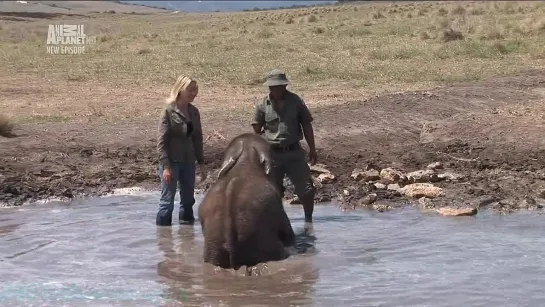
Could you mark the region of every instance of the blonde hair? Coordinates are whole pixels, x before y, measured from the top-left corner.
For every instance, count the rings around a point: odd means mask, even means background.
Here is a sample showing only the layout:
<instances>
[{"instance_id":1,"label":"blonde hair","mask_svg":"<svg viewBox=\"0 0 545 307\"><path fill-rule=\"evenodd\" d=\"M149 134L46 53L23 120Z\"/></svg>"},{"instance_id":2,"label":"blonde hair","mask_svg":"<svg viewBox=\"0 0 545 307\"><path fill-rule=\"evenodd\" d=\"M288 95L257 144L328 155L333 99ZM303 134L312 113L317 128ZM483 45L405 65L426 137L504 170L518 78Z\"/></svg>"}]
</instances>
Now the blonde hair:
<instances>
[{"instance_id":1,"label":"blonde hair","mask_svg":"<svg viewBox=\"0 0 545 307\"><path fill-rule=\"evenodd\" d=\"M184 75L180 75L172 87L169 95L166 99L166 103L169 104L175 103L179 94L186 90L187 88L191 83L192 82L196 82L196 80Z\"/></svg>"}]
</instances>

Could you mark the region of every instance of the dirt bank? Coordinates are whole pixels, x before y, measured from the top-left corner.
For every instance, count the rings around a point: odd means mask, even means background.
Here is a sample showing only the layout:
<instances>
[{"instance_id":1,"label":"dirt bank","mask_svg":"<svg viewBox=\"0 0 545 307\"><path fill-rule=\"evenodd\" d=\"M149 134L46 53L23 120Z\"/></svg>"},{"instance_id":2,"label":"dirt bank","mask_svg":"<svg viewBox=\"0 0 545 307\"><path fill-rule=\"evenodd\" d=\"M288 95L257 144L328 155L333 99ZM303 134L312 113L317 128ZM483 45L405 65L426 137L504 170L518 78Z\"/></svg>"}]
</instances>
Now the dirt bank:
<instances>
[{"instance_id":1,"label":"dirt bank","mask_svg":"<svg viewBox=\"0 0 545 307\"><path fill-rule=\"evenodd\" d=\"M518 75L415 92L400 93L359 101L347 101L345 105L312 109L314 115L319 162L333 174L324 176L323 171L315 171L318 189L317 202L336 198L344 208L371 207L381 210L405 204L414 204L427 209L448 206L480 208L487 206L505 212L522 208L539 209L545 186L545 139L544 135L545 93L545 71L533 70ZM88 123L51 123L31 124L15 127L16 138L0 138L0 202L18 206L26 201L50 197L75 197L81 195L101 195L117 188L135 186L157 189L159 184L155 146L156 120L144 122ZM210 171L214 172L220 163L222 150L231 137L250 128L232 120L224 120L221 137L211 137L204 146ZM442 190L425 186L433 192L414 192L421 187L406 185L423 180ZM432 162L441 162L418 175L408 172L426 169ZM213 135L208 129L204 134Z\"/></svg>"}]
</instances>

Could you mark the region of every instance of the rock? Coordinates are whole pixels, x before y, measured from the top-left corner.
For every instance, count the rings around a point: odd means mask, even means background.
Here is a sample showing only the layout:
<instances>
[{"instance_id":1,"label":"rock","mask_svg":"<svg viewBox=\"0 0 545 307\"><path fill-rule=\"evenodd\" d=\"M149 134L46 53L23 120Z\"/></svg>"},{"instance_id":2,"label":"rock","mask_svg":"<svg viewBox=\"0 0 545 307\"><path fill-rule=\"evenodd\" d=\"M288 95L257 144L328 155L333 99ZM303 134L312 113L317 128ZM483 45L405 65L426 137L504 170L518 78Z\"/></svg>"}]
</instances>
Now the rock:
<instances>
[{"instance_id":1,"label":"rock","mask_svg":"<svg viewBox=\"0 0 545 307\"><path fill-rule=\"evenodd\" d=\"M426 168L430 170L434 170L441 169L444 167L442 163L440 162L432 162L434 163L430 163Z\"/></svg>"},{"instance_id":2,"label":"rock","mask_svg":"<svg viewBox=\"0 0 545 307\"><path fill-rule=\"evenodd\" d=\"M381 204L375 204L371 207L373 207L373 209L379 212L383 212L391 209L393 208L389 205Z\"/></svg>"},{"instance_id":3,"label":"rock","mask_svg":"<svg viewBox=\"0 0 545 307\"><path fill-rule=\"evenodd\" d=\"M93 186L97 186L101 184L102 180L102 178L98 178L96 179L92 179L89 181L89 185Z\"/></svg>"},{"instance_id":4,"label":"rock","mask_svg":"<svg viewBox=\"0 0 545 307\"><path fill-rule=\"evenodd\" d=\"M422 197L418 199L418 204L419 208L424 209L432 209L436 206L435 205L431 199L424 197Z\"/></svg>"},{"instance_id":5,"label":"rock","mask_svg":"<svg viewBox=\"0 0 545 307\"><path fill-rule=\"evenodd\" d=\"M128 175L133 174L134 171L129 169L122 169L121 171L120 169L120 174L124 175Z\"/></svg>"},{"instance_id":6,"label":"rock","mask_svg":"<svg viewBox=\"0 0 545 307\"><path fill-rule=\"evenodd\" d=\"M368 163L365 168L365 170L375 170L379 171L382 169L373 163Z\"/></svg>"},{"instance_id":7,"label":"rock","mask_svg":"<svg viewBox=\"0 0 545 307\"><path fill-rule=\"evenodd\" d=\"M329 173L323 173L319 175L317 179L319 183L324 184L326 184L334 182L336 179L336 178L333 174Z\"/></svg>"},{"instance_id":8,"label":"rock","mask_svg":"<svg viewBox=\"0 0 545 307\"><path fill-rule=\"evenodd\" d=\"M325 195L321 195L319 198L319 202L330 202L331 200L331 198L329 196Z\"/></svg>"},{"instance_id":9,"label":"rock","mask_svg":"<svg viewBox=\"0 0 545 307\"><path fill-rule=\"evenodd\" d=\"M364 179L367 181L379 180L380 179L380 175L379 171L372 169L368 170L367 169L364 173Z\"/></svg>"},{"instance_id":10,"label":"rock","mask_svg":"<svg viewBox=\"0 0 545 307\"><path fill-rule=\"evenodd\" d=\"M433 184L427 183L414 183L406 186L402 188L400 192L404 195L410 197L415 198L426 197L431 198L435 198L440 196L444 196L444 191L442 188L434 186Z\"/></svg>"},{"instance_id":11,"label":"rock","mask_svg":"<svg viewBox=\"0 0 545 307\"><path fill-rule=\"evenodd\" d=\"M80 149L80 154L84 157L91 157L89 156L93 155L93 150L91 149L82 149L81 151Z\"/></svg>"},{"instance_id":12,"label":"rock","mask_svg":"<svg viewBox=\"0 0 545 307\"><path fill-rule=\"evenodd\" d=\"M387 190L396 192L400 192L401 194L401 186L400 188L399 184L395 183L393 184L391 184L387 185Z\"/></svg>"},{"instance_id":13,"label":"rock","mask_svg":"<svg viewBox=\"0 0 545 307\"><path fill-rule=\"evenodd\" d=\"M318 173L323 174L327 174L331 173L326 167L326 165L317 163L318 164L312 165L310 166L310 170L315 172Z\"/></svg>"},{"instance_id":14,"label":"rock","mask_svg":"<svg viewBox=\"0 0 545 307\"><path fill-rule=\"evenodd\" d=\"M359 168L355 168L352 172L350 176L353 180L358 181L362 180L364 177L364 173L363 169Z\"/></svg>"},{"instance_id":15,"label":"rock","mask_svg":"<svg viewBox=\"0 0 545 307\"><path fill-rule=\"evenodd\" d=\"M436 183L444 180L444 178L440 178L436 172L435 174L431 175L429 179L429 182L434 183Z\"/></svg>"},{"instance_id":16,"label":"rock","mask_svg":"<svg viewBox=\"0 0 545 307\"><path fill-rule=\"evenodd\" d=\"M535 175L537 179L544 180L545 180L545 172L541 171L536 171L534 175Z\"/></svg>"},{"instance_id":17,"label":"rock","mask_svg":"<svg viewBox=\"0 0 545 307\"><path fill-rule=\"evenodd\" d=\"M323 187L321 182L314 176L311 176L314 186L318 189L321 189Z\"/></svg>"},{"instance_id":18,"label":"rock","mask_svg":"<svg viewBox=\"0 0 545 307\"><path fill-rule=\"evenodd\" d=\"M413 183L428 182L435 182L439 181L439 179L436 173L432 170L427 169L425 170L420 170L412 172L411 172L406 175L409 182Z\"/></svg>"},{"instance_id":19,"label":"rock","mask_svg":"<svg viewBox=\"0 0 545 307\"><path fill-rule=\"evenodd\" d=\"M387 179L382 178L377 181L376 182L386 185L394 183L392 181Z\"/></svg>"},{"instance_id":20,"label":"rock","mask_svg":"<svg viewBox=\"0 0 545 307\"><path fill-rule=\"evenodd\" d=\"M143 171L141 171L137 173L132 177L138 182L142 182L148 179L149 178L154 178ZM209 177L209 175L206 176Z\"/></svg>"},{"instance_id":21,"label":"rock","mask_svg":"<svg viewBox=\"0 0 545 307\"><path fill-rule=\"evenodd\" d=\"M296 197L293 198L288 200L287 203L291 205L301 204L300 200Z\"/></svg>"},{"instance_id":22,"label":"rock","mask_svg":"<svg viewBox=\"0 0 545 307\"><path fill-rule=\"evenodd\" d=\"M69 189L65 189L61 192L61 196L63 196L69 198L73 198L74 196L71 190Z\"/></svg>"},{"instance_id":23,"label":"rock","mask_svg":"<svg viewBox=\"0 0 545 307\"><path fill-rule=\"evenodd\" d=\"M4 193L11 196L14 195L20 195L21 193L18 187L13 186L9 185L6 185L1 189L3 193Z\"/></svg>"},{"instance_id":24,"label":"rock","mask_svg":"<svg viewBox=\"0 0 545 307\"><path fill-rule=\"evenodd\" d=\"M401 181L406 178L406 177L401 170L395 168L389 167L391 168L386 168L381 170L379 174L380 178L385 182L391 183L395 183Z\"/></svg>"},{"instance_id":25,"label":"rock","mask_svg":"<svg viewBox=\"0 0 545 307\"><path fill-rule=\"evenodd\" d=\"M537 202L532 198L527 196L527 197L524 198L520 204L519 207L523 209L533 209L537 208Z\"/></svg>"},{"instance_id":26,"label":"rock","mask_svg":"<svg viewBox=\"0 0 545 307\"><path fill-rule=\"evenodd\" d=\"M471 202L472 206L479 208L490 205L491 204L499 200L497 197L485 195L483 196L478 197Z\"/></svg>"},{"instance_id":27,"label":"rock","mask_svg":"<svg viewBox=\"0 0 545 307\"><path fill-rule=\"evenodd\" d=\"M438 213L445 216L472 216L477 214L478 212L477 208L471 207L455 208L449 207L445 207L437 210Z\"/></svg>"},{"instance_id":28,"label":"rock","mask_svg":"<svg viewBox=\"0 0 545 307\"><path fill-rule=\"evenodd\" d=\"M76 176L76 173L71 171L65 171L63 172L56 173L52 175L51 174L51 179L53 180L57 179L72 178Z\"/></svg>"},{"instance_id":29,"label":"rock","mask_svg":"<svg viewBox=\"0 0 545 307\"><path fill-rule=\"evenodd\" d=\"M511 199L502 199L497 202L493 203L494 205L495 206L490 206L494 209L500 211L506 211L510 212L515 210L518 206L518 204L515 200Z\"/></svg>"},{"instance_id":30,"label":"rock","mask_svg":"<svg viewBox=\"0 0 545 307\"><path fill-rule=\"evenodd\" d=\"M378 195L374 193L370 194L369 194L364 197L360 199L359 203L363 206L367 206L372 204L378 199Z\"/></svg>"},{"instance_id":31,"label":"rock","mask_svg":"<svg viewBox=\"0 0 545 307\"><path fill-rule=\"evenodd\" d=\"M437 175L438 179L452 181L457 181L465 178L465 176L460 174L450 172L446 172Z\"/></svg>"},{"instance_id":32,"label":"rock","mask_svg":"<svg viewBox=\"0 0 545 307\"><path fill-rule=\"evenodd\" d=\"M374 185L376 189L380 190L384 190L388 187L384 184L380 183L375 183Z\"/></svg>"},{"instance_id":33,"label":"rock","mask_svg":"<svg viewBox=\"0 0 545 307\"><path fill-rule=\"evenodd\" d=\"M365 170L365 171L359 168L355 168L350 176L351 178L357 181L363 180L367 181L371 181L380 179L380 176L378 171L373 169Z\"/></svg>"},{"instance_id":34,"label":"rock","mask_svg":"<svg viewBox=\"0 0 545 307\"><path fill-rule=\"evenodd\" d=\"M344 189L343 191L343 195L346 196L350 196L350 192L348 190Z\"/></svg>"},{"instance_id":35,"label":"rock","mask_svg":"<svg viewBox=\"0 0 545 307\"><path fill-rule=\"evenodd\" d=\"M540 198L545 199L545 189L541 189L543 190L539 191L538 196Z\"/></svg>"},{"instance_id":36,"label":"rock","mask_svg":"<svg viewBox=\"0 0 545 307\"><path fill-rule=\"evenodd\" d=\"M375 186L372 184L364 184L360 186L359 189L355 189L355 192L359 192L364 194L366 195L372 193L377 190Z\"/></svg>"}]
</instances>

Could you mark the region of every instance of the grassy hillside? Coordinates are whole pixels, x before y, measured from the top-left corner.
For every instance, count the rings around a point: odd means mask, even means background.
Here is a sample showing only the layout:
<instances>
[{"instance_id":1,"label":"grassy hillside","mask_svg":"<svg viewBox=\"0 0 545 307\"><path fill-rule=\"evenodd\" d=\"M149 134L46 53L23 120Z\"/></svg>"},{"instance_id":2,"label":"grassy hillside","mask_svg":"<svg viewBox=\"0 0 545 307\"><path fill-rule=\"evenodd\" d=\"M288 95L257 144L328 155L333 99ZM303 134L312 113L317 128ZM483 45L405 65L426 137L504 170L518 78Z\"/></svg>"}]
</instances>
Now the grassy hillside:
<instances>
[{"instance_id":1,"label":"grassy hillside","mask_svg":"<svg viewBox=\"0 0 545 307\"><path fill-rule=\"evenodd\" d=\"M151 13L164 12L165 10L160 8L148 6L149 7L135 4L127 4L119 3L119 1L26 1L26 3L20 3L16 1L0 1L0 12L35 12L57 14L85 14L95 12L138 13Z\"/></svg>"},{"instance_id":2,"label":"grassy hillside","mask_svg":"<svg viewBox=\"0 0 545 307\"><path fill-rule=\"evenodd\" d=\"M186 12L221 12L234 11L255 10L274 9L282 7L309 6L328 4L333 4L337 1L326 0L312 1L307 0L299 1L280 0L272 1L212 1L209 0L205 1L120 1L124 3L135 3L148 6L161 7L167 8L173 10L180 10Z\"/></svg>"},{"instance_id":3,"label":"grassy hillside","mask_svg":"<svg viewBox=\"0 0 545 307\"><path fill-rule=\"evenodd\" d=\"M148 15L112 14L95 14L88 18L63 17L62 23L85 24L87 35L97 35L96 44L86 46L85 54L76 55L51 55L46 52L47 26L62 20L34 20L30 22L0 20L0 56L3 62L2 79L25 76L38 83L44 78L62 83L97 84L107 87L138 87L164 85L168 86L178 74L185 73L196 77L204 84L219 88L225 85L252 86L261 84L264 73L275 67L284 68L298 89L337 87L365 92L396 91L421 88L451 82L480 79L489 76L506 74L531 67L542 67L545 63L545 2L505 2L442 4L424 2L401 4L380 3L258 12L199 14L175 14L171 13Z\"/></svg>"}]
</instances>

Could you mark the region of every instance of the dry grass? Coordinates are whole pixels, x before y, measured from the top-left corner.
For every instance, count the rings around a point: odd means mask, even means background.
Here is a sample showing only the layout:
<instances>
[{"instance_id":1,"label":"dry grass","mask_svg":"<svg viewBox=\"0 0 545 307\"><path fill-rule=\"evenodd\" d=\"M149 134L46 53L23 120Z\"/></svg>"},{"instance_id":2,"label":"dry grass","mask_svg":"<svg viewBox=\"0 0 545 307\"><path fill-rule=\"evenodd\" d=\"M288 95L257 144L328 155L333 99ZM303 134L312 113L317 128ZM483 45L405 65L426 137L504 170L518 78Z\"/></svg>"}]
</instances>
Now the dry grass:
<instances>
[{"instance_id":1,"label":"dry grass","mask_svg":"<svg viewBox=\"0 0 545 307\"><path fill-rule=\"evenodd\" d=\"M239 99L228 98L229 107L245 106L262 93L260 85L265 73L275 67L285 69L298 91L329 93L339 95L353 92L355 96L385 91L400 91L427 87L450 82L478 80L487 77L506 74L532 67L542 67L545 63L545 4L540 2L439 3L423 2L414 4L364 4L256 12L197 14L167 14L145 15L100 14L84 19L41 20L30 22L0 21L0 55L3 63L1 91L11 93L0 100L0 106L17 117L67 119L93 117L115 119L154 115L154 110L161 107L161 101L177 74L184 73L198 78L203 85L200 97L210 103L206 107L213 111L228 94ZM84 55L47 55L46 50L47 24L61 23L85 24L87 34L98 36L96 44L88 46ZM322 100L313 103L336 103L323 94ZM133 108L139 104L148 109L140 111Z\"/></svg>"}]
</instances>

